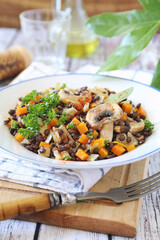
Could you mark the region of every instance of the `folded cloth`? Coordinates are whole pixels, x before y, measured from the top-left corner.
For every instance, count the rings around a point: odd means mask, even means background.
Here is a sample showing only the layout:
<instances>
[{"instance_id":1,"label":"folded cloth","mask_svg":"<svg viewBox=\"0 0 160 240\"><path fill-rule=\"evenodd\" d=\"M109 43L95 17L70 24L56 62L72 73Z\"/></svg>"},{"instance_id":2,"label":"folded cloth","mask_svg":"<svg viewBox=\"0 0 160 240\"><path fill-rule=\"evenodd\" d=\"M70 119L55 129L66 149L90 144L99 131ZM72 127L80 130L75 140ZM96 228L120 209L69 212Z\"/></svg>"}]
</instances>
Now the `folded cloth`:
<instances>
[{"instance_id":1,"label":"folded cloth","mask_svg":"<svg viewBox=\"0 0 160 240\"><path fill-rule=\"evenodd\" d=\"M101 178L110 170L110 168L98 169L93 169L89 170L85 169L80 170L64 169L57 168L45 166L41 166L30 162L25 161L19 158L14 157L7 153L1 150L0 153L0 179L22 184L35 187L40 188L56 191L64 193L68 192L73 193L81 191L87 191ZM33 62L30 66L19 75L13 83L24 81L27 79L35 78L55 74L55 70L41 63L37 63ZM152 77L152 73L147 71L121 70L117 70L119 71L107 72L107 75L112 76L116 76L125 78L132 79L143 82L145 77L145 83L150 84ZM95 73L99 67L91 65L87 65L76 71L79 73ZM60 72L56 72L56 74L61 74L67 72L62 71Z\"/></svg>"}]
</instances>

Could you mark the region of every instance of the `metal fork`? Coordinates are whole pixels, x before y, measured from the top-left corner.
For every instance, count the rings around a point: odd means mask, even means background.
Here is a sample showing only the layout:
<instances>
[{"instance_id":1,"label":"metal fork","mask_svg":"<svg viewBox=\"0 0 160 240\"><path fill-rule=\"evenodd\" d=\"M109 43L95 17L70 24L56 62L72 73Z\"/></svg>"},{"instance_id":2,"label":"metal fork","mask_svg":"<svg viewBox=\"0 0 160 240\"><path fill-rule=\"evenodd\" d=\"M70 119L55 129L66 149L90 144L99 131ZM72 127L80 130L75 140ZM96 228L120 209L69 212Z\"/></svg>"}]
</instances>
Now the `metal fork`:
<instances>
[{"instance_id":1,"label":"metal fork","mask_svg":"<svg viewBox=\"0 0 160 240\"><path fill-rule=\"evenodd\" d=\"M117 188L112 188L107 192L105 193L91 192L77 193L76 196L77 200L99 199L109 199L115 202L116 203L120 203L137 199L142 197L146 195L155 191L160 188L160 170L159 172L153 175L152 176L138 182L132 184Z\"/></svg>"},{"instance_id":2,"label":"metal fork","mask_svg":"<svg viewBox=\"0 0 160 240\"><path fill-rule=\"evenodd\" d=\"M52 208L66 203L70 203L79 200L110 199L117 203L120 203L137 199L143 197L143 196L152 192L160 188L160 171L152 176L143 180L123 187L117 188L111 188L108 192L104 193L94 192L85 192L73 194L68 193L66 194L54 192L52 193L43 194L36 196L11 202L5 203L0 204L0 221L16 217L17 216L25 214L30 214L38 212Z\"/></svg>"}]
</instances>

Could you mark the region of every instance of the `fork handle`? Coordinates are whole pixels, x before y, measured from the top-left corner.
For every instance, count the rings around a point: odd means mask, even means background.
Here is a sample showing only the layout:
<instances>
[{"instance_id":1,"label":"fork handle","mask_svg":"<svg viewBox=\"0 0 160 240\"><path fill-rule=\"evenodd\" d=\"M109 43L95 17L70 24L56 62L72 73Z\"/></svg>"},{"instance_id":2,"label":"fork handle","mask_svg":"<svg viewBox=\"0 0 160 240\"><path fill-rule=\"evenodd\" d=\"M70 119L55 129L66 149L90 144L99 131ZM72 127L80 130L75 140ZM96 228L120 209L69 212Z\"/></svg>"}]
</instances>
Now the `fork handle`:
<instances>
[{"instance_id":1,"label":"fork handle","mask_svg":"<svg viewBox=\"0 0 160 240\"><path fill-rule=\"evenodd\" d=\"M91 200L100 199L108 199L114 201L112 196L110 190L106 193L105 191L105 193L99 192L87 192L77 193L75 194L78 201L79 200L88 200L93 199Z\"/></svg>"},{"instance_id":2,"label":"fork handle","mask_svg":"<svg viewBox=\"0 0 160 240\"><path fill-rule=\"evenodd\" d=\"M31 214L45 210L49 209L51 206L50 201L49 194L42 194L44 195L40 195L24 199L19 200L0 204L0 221L1 221L17 217L18 216L25 214Z\"/></svg>"}]
</instances>

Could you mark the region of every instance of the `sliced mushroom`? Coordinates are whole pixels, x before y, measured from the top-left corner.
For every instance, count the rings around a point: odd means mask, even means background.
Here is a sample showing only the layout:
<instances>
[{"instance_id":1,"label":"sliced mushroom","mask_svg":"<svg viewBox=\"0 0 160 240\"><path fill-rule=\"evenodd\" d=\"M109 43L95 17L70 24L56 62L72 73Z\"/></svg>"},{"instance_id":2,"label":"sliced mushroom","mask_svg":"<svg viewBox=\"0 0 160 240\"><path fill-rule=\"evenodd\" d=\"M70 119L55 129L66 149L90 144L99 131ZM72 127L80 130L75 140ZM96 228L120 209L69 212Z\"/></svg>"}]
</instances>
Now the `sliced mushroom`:
<instances>
[{"instance_id":1,"label":"sliced mushroom","mask_svg":"<svg viewBox=\"0 0 160 240\"><path fill-rule=\"evenodd\" d=\"M97 129L101 129L102 125L104 125L106 123L112 122L117 120L121 118L123 114L123 111L119 105L115 103L104 103L99 105L94 108L90 109L87 114L86 117L87 122L93 127Z\"/></svg>"},{"instance_id":2,"label":"sliced mushroom","mask_svg":"<svg viewBox=\"0 0 160 240\"><path fill-rule=\"evenodd\" d=\"M113 122L109 122L111 123L107 123L103 125L100 131L100 137L104 139L102 140L109 140L111 143L113 136Z\"/></svg>"},{"instance_id":3,"label":"sliced mushroom","mask_svg":"<svg viewBox=\"0 0 160 240\"><path fill-rule=\"evenodd\" d=\"M125 145L127 147L133 144L136 146L137 144L138 146L138 142L136 138L129 132L127 134L123 133L123 140L121 140L121 138L122 134L118 134L116 137L116 141L121 143ZM127 138L130 138L130 142L127 141Z\"/></svg>"},{"instance_id":4,"label":"sliced mushroom","mask_svg":"<svg viewBox=\"0 0 160 240\"><path fill-rule=\"evenodd\" d=\"M130 123L130 130L128 130L132 133L136 133L142 131L144 128L145 124L143 120L139 121L141 122L135 122L137 121L131 122Z\"/></svg>"},{"instance_id":5,"label":"sliced mushroom","mask_svg":"<svg viewBox=\"0 0 160 240\"><path fill-rule=\"evenodd\" d=\"M129 131L130 127L131 126L115 126L115 129L114 127L115 132L120 133L127 133Z\"/></svg>"},{"instance_id":6,"label":"sliced mushroom","mask_svg":"<svg viewBox=\"0 0 160 240\"><path fill-rule=\"evenodd\" d=\"M92 99L92 97L91 92L87 91L84 92L86 93L76 96L78 95L75 95L72 91L64 89L61 89L58 94L59 94L60 98L61 101L66 104L71 103L75 104L79 104L83 105L87 102L89 102L90 103Z\"/></svg>"}]
</instances>

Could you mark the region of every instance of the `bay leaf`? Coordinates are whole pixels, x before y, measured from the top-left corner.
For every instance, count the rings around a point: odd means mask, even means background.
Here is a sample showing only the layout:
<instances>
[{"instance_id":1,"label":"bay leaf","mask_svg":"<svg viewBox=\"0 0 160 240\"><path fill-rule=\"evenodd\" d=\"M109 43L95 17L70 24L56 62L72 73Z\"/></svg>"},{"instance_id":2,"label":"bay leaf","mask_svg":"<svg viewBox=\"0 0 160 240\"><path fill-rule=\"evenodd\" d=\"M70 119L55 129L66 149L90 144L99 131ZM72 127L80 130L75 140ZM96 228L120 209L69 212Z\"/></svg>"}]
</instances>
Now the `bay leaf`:
<instances>
[{"instance_id":1,"label":"bay leaf","mask_svg":"<svg viewBox=\"0 0 160 240\"><path fill-rule=\"evenodd\" d=\"M133 87L131 87L118 93L113 94L108 97L104 102L110 102L117 103L122 101L128 97L133 91Z\"/></svg>"}]
</instances>

